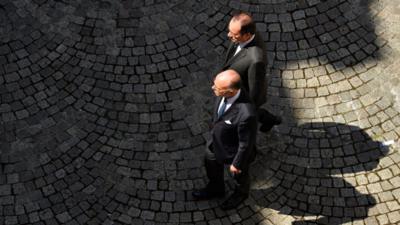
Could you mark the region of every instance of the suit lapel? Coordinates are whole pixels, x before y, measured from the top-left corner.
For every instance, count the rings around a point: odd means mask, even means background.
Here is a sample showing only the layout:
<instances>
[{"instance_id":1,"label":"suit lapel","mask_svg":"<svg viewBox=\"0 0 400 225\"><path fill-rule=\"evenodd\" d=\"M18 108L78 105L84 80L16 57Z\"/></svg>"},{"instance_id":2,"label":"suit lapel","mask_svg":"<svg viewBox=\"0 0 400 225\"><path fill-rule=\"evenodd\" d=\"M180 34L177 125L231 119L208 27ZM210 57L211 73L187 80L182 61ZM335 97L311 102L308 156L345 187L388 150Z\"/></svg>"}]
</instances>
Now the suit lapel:
<instances>
[{"instance_id":1,"label":"suit lapel","mask_svg":"<svg viewBox=\"0 0 400 225\"><path fill-rule=\"evenodd\" d=\"M219 105L222 99L222 97L217 97L217 100L215 102L213 114L213 120L214 122L218 120L218 111Z\"/></svg>"},{"instance_id":2,"label":"suit lapel","mask_svg":"<svg viewBox=\"0 0 400 225\"><path fill-rule=\"evenodd\" d=\"M214 122L216 122L228 116L233 113L237 112L237 104L244 102L245 102L246 94L242 89L241 92L238 98L233 103L225 112L220 118L218 118L217 113L219 104L222 99L220 96L218 100L217 99L217 104L216 109L214 113Z\"/></svg>"},{"instance_id":3,"label":"suit lapel","mask_svg":"<svg viewBox=\"0 0 400 225\"><path fill-rule=\"evenodd\" d=\"M225 112L220 118L217 119L220 120L230 115L231 114L236 112L237 110L237 101L235 101Z\"/></svg>"},{"instance_id":4,"label":"suit lapel","mask_svg":"<svg viewBox=\"0 0 400 225\"><path fill-rule=\"evenodd\" d=\"M242 58L246 56L247 52L246 46L245 48L243 48L235 55L229 59L227 61L224 66L225 67Z\"/></svg>"},{"instance_id":5,"label":"suit lapel","mask_svg":"<svg viewBox=\"0 0 400 225\"><path fill-rule=\"evenodd\" d=\"M235 44L231 43L228 49L228 53L225 60L224 67L224 68L236 61L246 56L247 52L247 48L252 47L257 45L257 41L259 37L259 36L256 32L254 39L240 50L241 51L237 54L233 56L235 50L234 45Z\"/></svg>"},{"instance_id":6,"label":"suit lapel","mask_svg":"<svg viewBox=\"0 0 400 225\"><path fill-rule=\"evenodd\" d=\"M231 42L228 47L227 52L226 52L223 64L224 66L231 57L232 57L234 49L235 49L235 44Z\"/></svg>"}]
</instances>

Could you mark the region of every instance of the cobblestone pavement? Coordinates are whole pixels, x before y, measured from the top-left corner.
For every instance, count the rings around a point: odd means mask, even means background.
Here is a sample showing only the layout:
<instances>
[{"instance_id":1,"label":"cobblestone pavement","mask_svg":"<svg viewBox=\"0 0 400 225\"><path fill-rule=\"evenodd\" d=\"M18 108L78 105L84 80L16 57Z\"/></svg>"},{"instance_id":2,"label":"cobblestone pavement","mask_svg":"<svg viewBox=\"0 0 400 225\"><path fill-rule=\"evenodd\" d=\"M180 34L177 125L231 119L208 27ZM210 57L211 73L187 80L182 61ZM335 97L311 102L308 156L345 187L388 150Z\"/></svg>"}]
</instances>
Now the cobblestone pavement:
<instances>
[{"instance_id":1,"label":"cobblestone pavement","mask_svg":"<svg viewBox=\"0 0 400 225\"><path fill-rule=\"evenodd\" d=\"M135 224L264 224L288 225L293 224L369 225L400 224L400 114L400 0L224 0L145 0L141 1L101 0L70 1L66 0L0 0L0 224L10 225L31 224ZM260 154L252 168L253 180L250 198L234 210L224 211L219 208L222 199L210 201L194 201L190 194L192 189L201 187L206 183L202 157L213 98L209 85L226 48L226 25L233 10L245 10L253 13L259 30L263 33L268 50L268 102L265 107L284 118L284 122L266 135L260 134L258 140ZM232 180L227 177L228 187L232 189Z\"/></svg>"}]
</instances>

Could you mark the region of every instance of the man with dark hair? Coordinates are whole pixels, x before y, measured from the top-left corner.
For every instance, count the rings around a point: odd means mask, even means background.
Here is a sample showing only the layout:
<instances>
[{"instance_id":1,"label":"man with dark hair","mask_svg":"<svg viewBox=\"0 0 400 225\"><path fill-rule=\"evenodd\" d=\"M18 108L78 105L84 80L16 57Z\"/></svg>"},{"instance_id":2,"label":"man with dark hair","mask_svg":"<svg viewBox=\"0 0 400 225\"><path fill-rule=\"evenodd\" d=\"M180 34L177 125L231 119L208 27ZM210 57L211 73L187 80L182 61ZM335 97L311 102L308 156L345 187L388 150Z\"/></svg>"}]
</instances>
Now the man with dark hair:
<instances>
[{"instance_id":1,"label":"man with dark hair","mask_svg":"<svg viewBox=\"0 0 400 225\"><path fill-rule=\"evenodd\" d=\"M266 102L266 91L267 89L265 75L266 71L265 70L266 61L265 56L265 48L264 43L260 35L256 31L256 26L251 16L245 12L239 12L233 16L228 25L228 36L231 41L227 51L223 66L221 70L233 69L239 73L243 83L243 87L249 94L251 99L255 104L257 109L258 119L261 124L260 131L265 132L269 131L273 126L281 123L281 118L273 115L264 109L259 107Z\"/></svg>"},{"instance_id":2,"label":"man with dark hair","mask_svg":"<svg viewBox=\"0 0 400 225\"><path fill-rule=\"evenodd\" d=\"M211 131L211 139L207 143L205 162L206 171L209 182L205 188L192 192L193 197L197 199L208 199L216 197L221 197L225 194L224 181L224 164L230 164L229 169L236 181L236 187L234 192L221 206L222 209L230 209L234 208L246 199L249 195L250 181L248 172L250 163L255 159L255 146L257 130L257 125L256 110L246 91L241 89L241 81L240 76L235 70L228 70L222 72L216 76L212 88L217 99L213 116L213 127Z\"/></svg>"}]
</instances>

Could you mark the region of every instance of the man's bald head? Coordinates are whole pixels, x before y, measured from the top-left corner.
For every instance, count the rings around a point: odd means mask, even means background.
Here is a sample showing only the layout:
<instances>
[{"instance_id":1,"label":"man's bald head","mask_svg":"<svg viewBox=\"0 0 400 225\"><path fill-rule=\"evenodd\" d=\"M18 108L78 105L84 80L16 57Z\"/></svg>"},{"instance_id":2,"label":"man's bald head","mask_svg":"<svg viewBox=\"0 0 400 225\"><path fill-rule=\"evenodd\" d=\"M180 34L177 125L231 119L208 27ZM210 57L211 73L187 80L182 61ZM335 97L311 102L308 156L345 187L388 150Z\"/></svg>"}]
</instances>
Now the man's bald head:
<instances>
[{"instance_id":1,"label":"man's bald head","mask_svg":"<svg viewBox=\"0 0 400 225\"><path fill-rule=\"evenodd\" d=\"M217 80L220 82L222 82L227 85L226 87L230 88L239 89L238 85L240 82L240 75L234 70L229 69L231 70L226 70L220 73L216 76L216 80Z\"/></svg>"},{"instance_id":2,"label":"man's bald head","mask_svg":"<svg viewBox=\"0 0 400 225\"><path fill-rule=\"evenodd\" d=\"M232 70L227 70L218 74L215 78L213 88L214 91L217 96L231 97L231 96L235 95L240 88L241 86L241 81L240 76L236 71Z\"/></svg>"}]
</instances>

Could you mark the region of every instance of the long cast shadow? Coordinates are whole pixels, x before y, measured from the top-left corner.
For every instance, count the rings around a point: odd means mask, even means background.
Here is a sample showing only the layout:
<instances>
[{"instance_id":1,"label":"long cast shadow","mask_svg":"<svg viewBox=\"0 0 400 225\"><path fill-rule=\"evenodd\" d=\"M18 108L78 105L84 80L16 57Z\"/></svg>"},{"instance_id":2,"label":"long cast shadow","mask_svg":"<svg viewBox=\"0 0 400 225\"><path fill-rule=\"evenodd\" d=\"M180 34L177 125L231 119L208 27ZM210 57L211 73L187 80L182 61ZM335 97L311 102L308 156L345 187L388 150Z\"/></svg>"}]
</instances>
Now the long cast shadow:
<instances>
[{"instance_id":1,"label":"long cast shadow","mask_svg":"<svg viewBox=\"0 0 400 225\"><path fill-rule=\"evenodd\" d=\"M377 61L383 57L379 50L387 43L377 36L374 23L374 16L370 8L379 11L378 7L374 8L373 0L349 1L321 1L311 7L301 1L293 2L288 2L286 6L276 7L271 3L270 8L278 8L282 12L263 15L255 14L259 29L264 37L267 50L268 99L268 103L264 106L273 113L283 115L286 123L297 124L299 103L305 98L328 97L331 93L341 95L345 91L335 86L335 91L330 86L351 79L357 80L358 75L367 71L375 66ZM316 117L321 116L332 116L331 112L323 112L319 115L311 110L307 118L311 118L314 113ZM352 99L344 93L343 99L347 101ZM364 76L362 81L367 82L371 79ZM358 89L364 84L355 84ZM293 20L287 16L293 14ZM326 106L322 111L330 109ZM347 92L349 87L344 87ZM311 106L307 104L307 109Z\"/></svg>"},{"instance_id":2,"label":"long cast shadow","mask_svg":"<svg viewBox=\"0 0 400 225\"><path fill-rule=\"evenodd\" d=\"M380 49L386 42L379 39L373 20L374 14L380 9L373 7L374 0L349 1L343 0L321 1L279 1L275 4L269 2L255 6L248 1L241 1L237 8L242 8L252 13L258 29L264 37L267 49L268 68L267 72L269 84L267 109L275 114L280 114L285 121L278 133L282 146L270 147L271 152L266 152L253 167L255 189L251 194L261 208L277 210L281 214L290 215L297 219L292 224L328 224L337 225L366 218L370 208L377 204L377 200L365 190L368 181L362 174L372 170L377 167L379 160L388 153L388 149L373 140L360 127L338 123L306 123L298 128L297 124L314 119L334 119L334 105L325 104L320 114L315 113L318 109L318 105L298 104L307 98L314 103L314 98L321 97L326 98L333 93L340 97L337 103L343 103L359 98L349 94L351 88L336 91L327 86L355 78L375 66L377 60L381 59ZM222 26L228 23L230 16L226 15ZM221 33L220 37L226 40L226 33ZM355 181L354 172L360 180ZM297 113L305 108L305 113Z\"/></svg>"},{"instance_id":3,"label":"long cast shadow","mask_svg":"<svg viewBox=\"0 0 400 225\"><path fill-rule=\"evenodd\" d=\"M362 174L376 168L380 159L388 153L388 149L373 140L360 127L338 123L308 122L298 127L297 125L321 117L331 117L335 115L334 106L327 104L317 113L319 105L306 105L307 98L314 103L314 98L327 97L333 93L339 96L342 103L358 97L348 95L349 90L328 90L329 85L354 78L375 66L377 60L382 58L379 49L386 43L377 36L373 19L374 15L371 9L374 1L319 1L312 7L301 1L288 1L286 7L273 8L281 12L255 16L259 19L258 29L264 32L267 50L269 85L267 110L283 116L284 124L278 135L281 143L266 152L259 164L254 166L253 171L267 170L255 179L256 187L252 194L260 206L276 210L283 214L290 215L297 219L292 224L328 224L337 225L366 218L370 208L376 205L377 200L367 192L366 185L368 181ZM290 13L295 21L288 18L286 22L282 22ZM317 81L317 85L309 83L313 78ZM359 180L355 181L354 173L356 173Z\"/></svg>"},{"instance_id":4,"label":"long cast shadow","mask_svg":"<svg viewBox=\"0 0 400 225\"><path fill-rule=\"evenodd\" d=\"M260 160L253 169L258 170L262 167L268 171L271 179L265 179L262 174L254 179L257 184L251 194L259 206L276 210L280 213L290 215L300 219L293 222L294 225L307 224L320 224L339 225L352 221L361 220L367 217L369 209L376 205L376 201L372 195L367 192L368 181L365 173L377 168L379 161L389 152L388 148L373 140L361 129L355 126L337 123L319 123L308 123L291 129L293 141L282 143L285 148L272 150L269 154L261 155ZM357 188L354 186L358 183Z\"/></svg>"}]
</instances>

